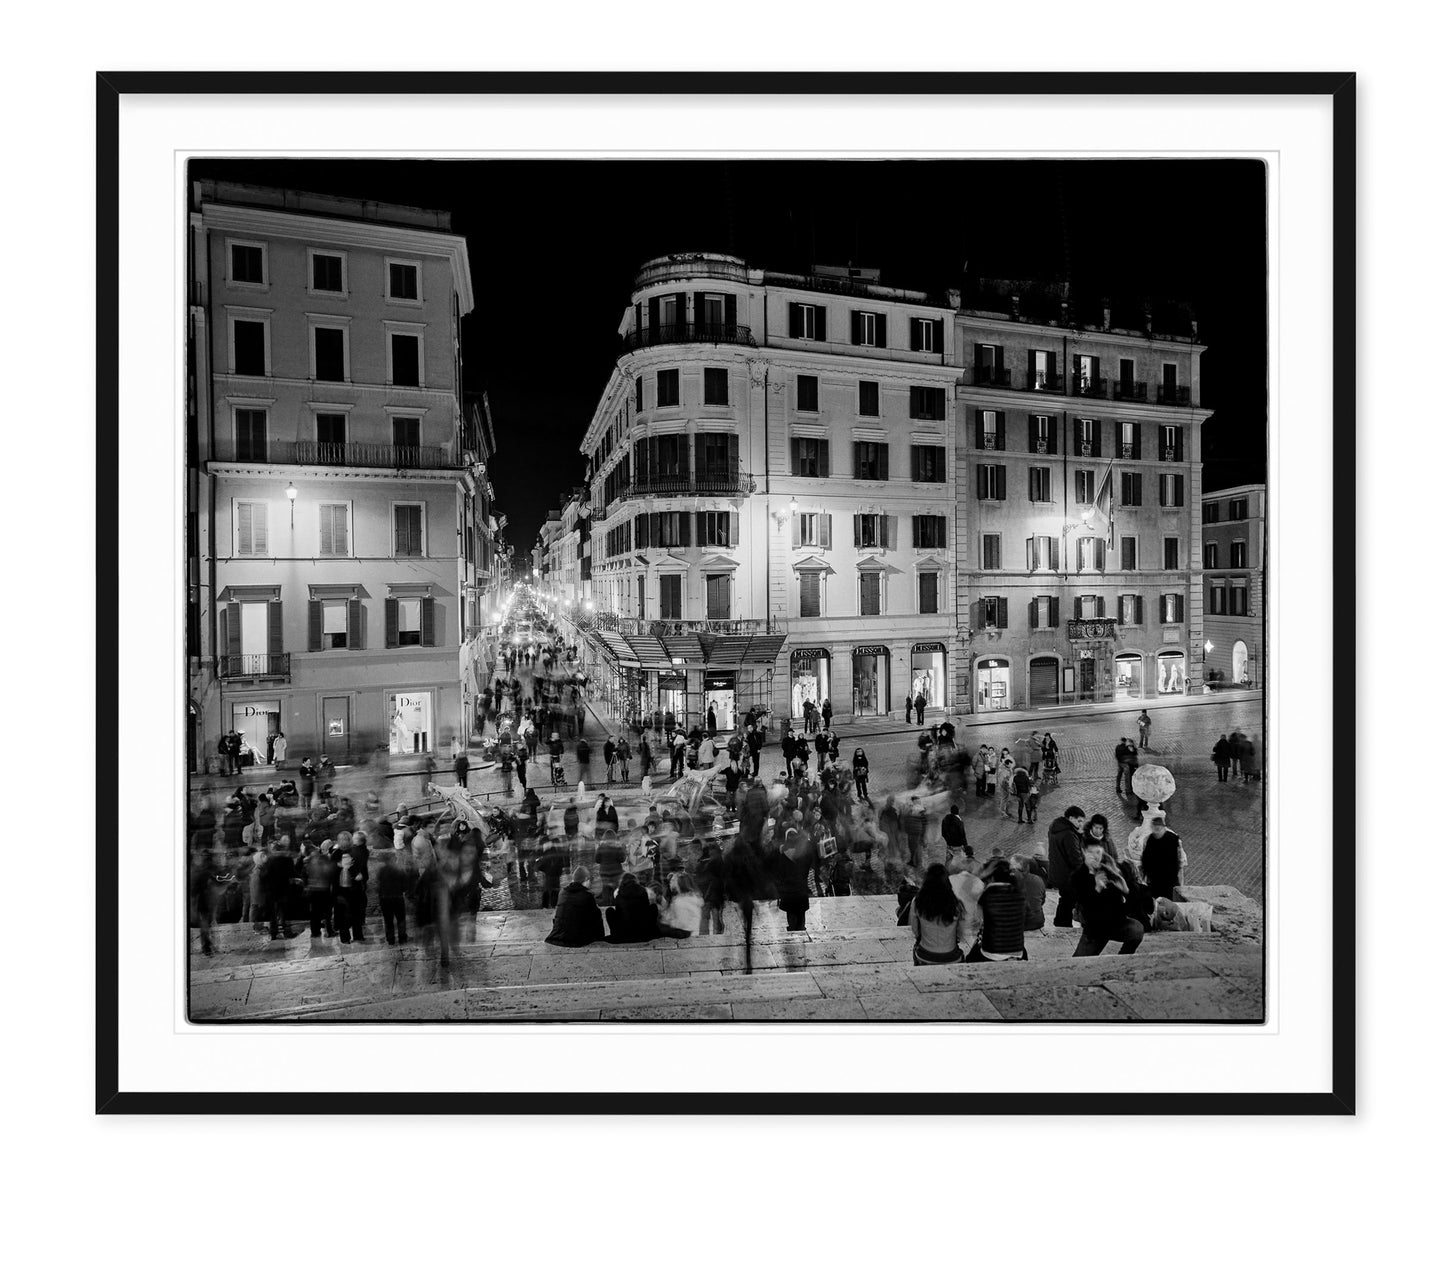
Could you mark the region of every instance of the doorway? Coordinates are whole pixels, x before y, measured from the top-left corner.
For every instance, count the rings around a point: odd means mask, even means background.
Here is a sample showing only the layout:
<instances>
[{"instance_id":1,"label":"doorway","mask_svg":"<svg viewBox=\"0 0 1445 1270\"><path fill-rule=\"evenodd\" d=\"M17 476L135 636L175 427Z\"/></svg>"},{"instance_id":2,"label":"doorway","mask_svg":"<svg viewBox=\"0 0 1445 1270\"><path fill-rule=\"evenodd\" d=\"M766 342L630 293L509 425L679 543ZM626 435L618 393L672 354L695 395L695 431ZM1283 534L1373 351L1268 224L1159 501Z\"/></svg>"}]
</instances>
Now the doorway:
<instances>
[{"instance_id":1,"label":"doorway","mask_svg":"<svg viewBox=\"0 0 1445 1270\"><path fill-rule=\"evenodd\" d=\"M1248 668L1249 659L1247 645L1243 640L1238 640L1233 643L1232 656L1232 681L1237 684L1245 683L1249 679Z\"/></svg>"},{"instance_id":2,"label":"doorway","mask_svg":"<svg viewBox=\"0 0 1445 1270\"><path fill-rule=\"evenodd\" d=\"M1011 696L1011 674L1010 663L1004 659L991 658L978 662L976 678L976 705L980 712L1006 710L1010 708Z\"/></svg>"},{"instance_id":3,"label":"doorway","mask_svg":"<svg viewBox=\"0 0 1445 1270\"><path fill-rule=\"evenodd\" d=\"M1078 701L1093 701L1097 699L1096 662L1092 657L1082 657L1078 663L1079 681Z\"/></svg>"},{"instance_id":4,"label":"doorway","mask_svg":"<svg viewBox=\"0 0 1445 1270\"><path fill-rule=\"evenodd\" d=\"M1033 707L1059 705L1059 659L1055 657L1045 657L1032 660L1029 665L1029 703Z\"/></svg>"}]
</instances>

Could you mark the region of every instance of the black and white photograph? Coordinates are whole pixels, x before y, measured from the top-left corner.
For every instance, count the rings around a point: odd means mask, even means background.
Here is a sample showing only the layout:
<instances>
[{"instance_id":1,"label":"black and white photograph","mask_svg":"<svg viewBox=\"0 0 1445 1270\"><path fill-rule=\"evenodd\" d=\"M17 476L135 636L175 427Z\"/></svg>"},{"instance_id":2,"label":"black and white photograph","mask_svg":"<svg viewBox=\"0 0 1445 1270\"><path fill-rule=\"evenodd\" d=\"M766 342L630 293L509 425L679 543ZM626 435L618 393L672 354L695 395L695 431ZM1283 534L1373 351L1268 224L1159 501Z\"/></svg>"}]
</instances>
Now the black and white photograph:
<instances>
[{"instance_id":1,"label":"black and white photograph","mask_svg":"<svg viewBox=\"0 0 1445 1270\"><path fill-rule=\"evenodd\" d=\"M184 168L185 585L186 1017L190 1024L691 1023L1266 1024L1270 646L1267 162L1258 158L1033 156L1000 158L192 158Z\"/></svg>"}]
</instances>

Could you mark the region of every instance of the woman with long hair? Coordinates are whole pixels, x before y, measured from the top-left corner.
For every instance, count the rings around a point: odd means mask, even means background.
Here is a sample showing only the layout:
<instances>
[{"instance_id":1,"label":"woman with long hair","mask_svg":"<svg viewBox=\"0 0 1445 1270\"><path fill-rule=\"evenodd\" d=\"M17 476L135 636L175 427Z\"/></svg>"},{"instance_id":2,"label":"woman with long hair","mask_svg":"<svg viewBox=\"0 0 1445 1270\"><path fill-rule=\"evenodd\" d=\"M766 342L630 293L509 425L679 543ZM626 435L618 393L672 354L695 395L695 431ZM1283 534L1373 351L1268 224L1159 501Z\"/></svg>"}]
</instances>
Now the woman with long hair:
<instances>
[{"instance_id":1,"label":"woman with long hair","mask_svg":"<svg viewBox=\"0 0 1445 1270\"><path fill-rule=\"evenodd\" d=\"M917 894L912 898L909 924L915 939L913 957L914 965L949 964L963 960L961 944L965 921L964 907L953 890L944 865L936 863L928 866Z\"/></svg>"}]
</instances>

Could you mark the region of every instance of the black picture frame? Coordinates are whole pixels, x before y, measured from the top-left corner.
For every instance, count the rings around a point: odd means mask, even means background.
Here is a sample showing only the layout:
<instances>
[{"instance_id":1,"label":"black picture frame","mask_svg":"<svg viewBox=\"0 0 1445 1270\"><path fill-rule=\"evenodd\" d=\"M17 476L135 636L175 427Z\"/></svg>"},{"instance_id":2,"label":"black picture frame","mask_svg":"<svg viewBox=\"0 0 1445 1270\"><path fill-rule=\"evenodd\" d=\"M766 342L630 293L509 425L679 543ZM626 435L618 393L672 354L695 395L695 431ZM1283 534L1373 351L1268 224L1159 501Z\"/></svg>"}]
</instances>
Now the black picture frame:
<instances>
[{"instance_id":1,"label":"black picture frame","mask_svg":"<svg viewBox=\"0 0 1445 1270\"><path fill-rule=\"evenodd\" d=\"M96 78L97 446L100 473L119 471L120 369L120 106L124 95L235 94L523 94L895 95L1310 96L1329 99L1332 116L1333 393L1334 551L1336 560L1353 560L1358 526L1354 488L1356 413L1356 76L1352 73L642 73L100 72ZM1329 1089L1294 1093L1096 1093L1086 1100L1065 1093L855 1093L845 1100L849 1115L971 1114L976 1115L1353 1115L1356 1110L1356 992L1353 929L1356 800L1352 781L1333 783L1331 856L1333 944ZM351 1094L266 1091L150 1092L120 1087L119 855L113 834L97 831L96 1107L99 1114L215 1114L354 1113ZM588 1114L605 1104L609 1115L836 1115L845 1102L835 1093L618 1092L603 1095L558 1092L545 1100L439 1092L367 1095L369 1114ZM118 484L98 483L95 556L98 594L119 587ZM110 736L118 705L117 669L102 659L116 644L111 607L96 606L96 736ZM1332 629L1334 657L1350 665L1356 648L1356 584L1351 568L1334 574ZM117 766L108 756L97 756L97 806L121 806ZM1355 698L1345 692L1333 698L1332 732L1337 740L1355 736Z\"/></svg>"}]
</instances>

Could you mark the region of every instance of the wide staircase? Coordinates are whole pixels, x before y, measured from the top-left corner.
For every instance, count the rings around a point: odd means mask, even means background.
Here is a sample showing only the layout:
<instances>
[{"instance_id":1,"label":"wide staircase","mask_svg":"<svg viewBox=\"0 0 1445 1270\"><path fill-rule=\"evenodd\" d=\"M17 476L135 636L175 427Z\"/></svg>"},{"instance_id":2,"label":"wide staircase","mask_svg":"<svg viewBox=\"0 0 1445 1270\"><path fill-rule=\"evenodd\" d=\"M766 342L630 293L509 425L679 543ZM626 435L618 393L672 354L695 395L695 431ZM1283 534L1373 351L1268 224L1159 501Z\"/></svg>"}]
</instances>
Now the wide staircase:
<instances>
[{"instance_id":1,"label":"wide staircase","mask_svg":"<svg viewBox=\"0 0 1445 1270\"><path fill-rule=\"evenodd\" d=\"M546 945L552 914L534 909L481 914L465 919L448 967L422 941L389 948L376 918L367 923L367 942L343 948L335 938L312 941L303 926L295 939L274 941L245 927L218 927L212 957L200 956L197 935L192 934L190 1017L195 1022L296 1020L449 1022L642 1021L1172 1022L1260 1022L1264 1019L1262 915L1258 905L1231 887L1184 888L1180 898L1206 900L1214 906L1213 933L1150 933L1135 956L1120 956L1114 943L1098 958L1072 958L1079 931L1052 927L1055 893L1047 895L1045 928L1027 935L1028 961L915 967L909 932L895 924L895 901L886 895L812 899L805 932L788 932L775 904L758 905L753 930L752 974L747 974L739 912L728 905L725 933L623 946L599 943L577 950Z\"/></svg>"}]
</instances>

